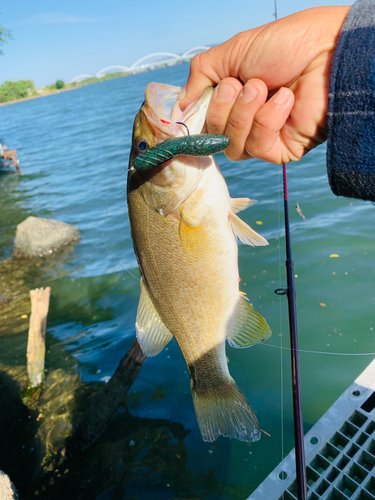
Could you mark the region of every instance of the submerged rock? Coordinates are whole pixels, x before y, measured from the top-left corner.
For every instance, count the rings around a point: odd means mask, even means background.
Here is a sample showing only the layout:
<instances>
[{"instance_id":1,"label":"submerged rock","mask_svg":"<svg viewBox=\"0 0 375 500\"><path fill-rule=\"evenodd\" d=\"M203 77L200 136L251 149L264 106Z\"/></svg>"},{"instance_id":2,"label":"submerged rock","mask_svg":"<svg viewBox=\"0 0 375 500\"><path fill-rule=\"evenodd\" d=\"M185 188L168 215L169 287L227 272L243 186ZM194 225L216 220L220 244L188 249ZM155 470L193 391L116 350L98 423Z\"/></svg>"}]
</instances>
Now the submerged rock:
<instances>
[{"instance_id":1,"label":"submerged rock","mask_svg":"<svg viewBox=\"0 0 375 500\"><path fill-rule=\"evenodd\" d=\"M38 257L47 256L56 252L68 245L77 243L80 239L80 233L77 228L61 221L30 216L17 226L13 257L22 258Z\"/></svg>"},{"instance_id":2,"label":"submerged rock","mask_svg":"<svg viewBox=\"0 0 375 500\"><path fill-rule=\"evenodd\" d=\"M16 490L14 486L9 478L4 472L0 471L0 496L1 500L18 500L18 495Z\"/></svg>"}]
</instances>

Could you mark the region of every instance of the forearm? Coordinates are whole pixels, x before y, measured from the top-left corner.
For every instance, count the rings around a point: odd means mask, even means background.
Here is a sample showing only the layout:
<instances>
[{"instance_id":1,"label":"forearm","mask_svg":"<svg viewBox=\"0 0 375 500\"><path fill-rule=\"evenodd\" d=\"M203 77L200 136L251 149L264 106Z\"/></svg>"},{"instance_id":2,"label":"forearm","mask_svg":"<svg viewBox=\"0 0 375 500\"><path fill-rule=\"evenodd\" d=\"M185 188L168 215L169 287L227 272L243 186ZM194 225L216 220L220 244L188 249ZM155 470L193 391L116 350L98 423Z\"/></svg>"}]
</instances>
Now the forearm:
<instances>
[{"instance_id":1,"label":"forearm","mask_svg":"<svg viewBox=\"0 0 375 500\"><path fill-rule=\"evenodd\" d=\"M336 195L375 201L375 0L360 0L351 8L339 38L332 63L330 82L328 106L328 131L327 164L328 175L332 190Z\"/></svg>"}]
</instances>

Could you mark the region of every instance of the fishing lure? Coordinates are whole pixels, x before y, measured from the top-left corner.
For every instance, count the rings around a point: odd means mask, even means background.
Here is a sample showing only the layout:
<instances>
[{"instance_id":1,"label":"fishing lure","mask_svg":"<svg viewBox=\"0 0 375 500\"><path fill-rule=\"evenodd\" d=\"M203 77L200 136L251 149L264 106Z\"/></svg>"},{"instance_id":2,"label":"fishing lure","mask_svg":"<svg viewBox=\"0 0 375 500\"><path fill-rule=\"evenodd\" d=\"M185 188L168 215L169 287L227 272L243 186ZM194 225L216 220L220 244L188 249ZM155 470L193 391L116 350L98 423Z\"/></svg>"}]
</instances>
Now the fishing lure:
<instances>
[{"instance_id":1,"label":"fishing lure","mask_svg":"<svg viewBox=\"0 0 375 500\"><path fill-rule=\"evenodd\" d=\"M133 167L138 171L144 171L155 167L180 155L199 157L209 156L221 152L229 146L230 142L229 137L222 135L201 134L178 137L172 137L150 148L133 160Z\"/></svg>"}]
</instances>

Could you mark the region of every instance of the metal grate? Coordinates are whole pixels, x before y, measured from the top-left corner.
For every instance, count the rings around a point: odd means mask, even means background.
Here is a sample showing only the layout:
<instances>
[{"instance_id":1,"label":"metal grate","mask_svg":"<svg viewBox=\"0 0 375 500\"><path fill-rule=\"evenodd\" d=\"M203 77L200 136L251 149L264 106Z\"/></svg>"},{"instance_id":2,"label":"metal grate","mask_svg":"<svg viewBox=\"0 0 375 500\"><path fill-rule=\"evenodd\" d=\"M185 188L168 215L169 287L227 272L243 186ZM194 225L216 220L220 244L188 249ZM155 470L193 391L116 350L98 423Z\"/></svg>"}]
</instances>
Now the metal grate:
<instances>
[{"instance_id":1,"label":"metal grate","mask_svg":"<svg viewBox=\"0 0 375 500\"><path fill-rule=\"evenodd\" d=\"M340 397L305 436L306 461L307 465L308 499L313 500L323 499L328 500L375 500L375 359L347 390ZM288 455L253 493L248 500L298 500L295 467L295 452L293 451Z\"/></svg>"}]
</instances>

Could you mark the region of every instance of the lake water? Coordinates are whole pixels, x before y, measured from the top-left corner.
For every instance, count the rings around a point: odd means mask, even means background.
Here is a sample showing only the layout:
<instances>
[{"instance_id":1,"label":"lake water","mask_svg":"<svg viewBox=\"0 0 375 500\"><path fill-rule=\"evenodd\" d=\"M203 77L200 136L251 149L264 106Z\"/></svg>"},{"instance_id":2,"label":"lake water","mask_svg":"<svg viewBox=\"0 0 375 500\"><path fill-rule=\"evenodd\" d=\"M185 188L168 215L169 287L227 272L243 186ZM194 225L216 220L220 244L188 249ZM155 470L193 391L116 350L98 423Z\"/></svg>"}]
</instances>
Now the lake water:
<instances>
[{"instance_id":1,"label":"lake water","mask_svg":"<svg viewBox=\"0 0 375 500\"><path fill-rule=\"evenodd\" d=\"M79 394L95 392L100 384L107 381L134 340L134 327L139 291L138 273L130 235L126 198L126 174L133 120L142 102L146 84L151 81L180 85L186 81L189 67L184 64L83 87L79 89L0 108L0 142L17 149L23 174L19 176L9 168L0 169L0 260L11 256L16 225L30 215L58 219L78 227L83 237L75 248L40 274L34 269L27 283L34 287L51 285L52 293L47 332L46 385L54 370L74 377L75 383L84 385ZM245 499L294 446L289 352L278 347L288 347L287 301L273 294L275 289L285 285L281 167L254 160L233 164L222 154L216 157L233 197L257 198L258 203L241 214L243 219L269 240L269 247L254 248L240 245L239 262L242 289L271 326L274 335L267 343L244 350L227 349L231 374L248 398L256 413L262 429L270 434L252 445L221 437L215 444L203 443L196 423L186 366L175 340L157 357L146 360L131 390L131 396L111 421L97 446L106 446L106 476L90 454L82 457L80 491L74 498L134 498ZM357 353L375 352L375 238L374 234L375 208L371 203L335 197L329 189L325 165L325 146L321 146L297 163L288 165L291 230L295 267L300 348L311 352L302 352L300 357L305 432L311 427L372 359ZM24 370L28 322L18 314L5 318L0 329L0 367L9 374ZM182 425L188 435L182 440L158 438L151 447L138 438L143 429L164 429L166 421ZM126 407L139 423L136 435L118 439ZM130 469L123 458L133 446L138 448ZM0 469L17 476L4 457L0 458ZM298 203L305 216L304 221L294 208ZM352 353L348 356L327 355L323 352ZM27 442L18 443L15 436L14 446L33 447ZM85 398L76 394L77 409ZM60 411L50 405L50 416ZM73 426L75 406L70 408Z\"/></svg>"}]
</instances>

